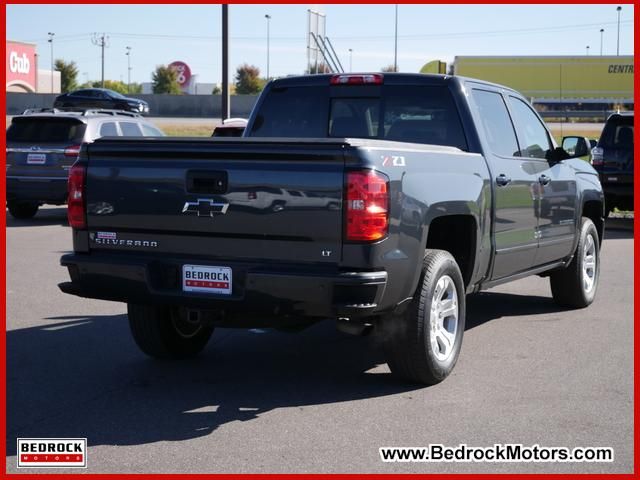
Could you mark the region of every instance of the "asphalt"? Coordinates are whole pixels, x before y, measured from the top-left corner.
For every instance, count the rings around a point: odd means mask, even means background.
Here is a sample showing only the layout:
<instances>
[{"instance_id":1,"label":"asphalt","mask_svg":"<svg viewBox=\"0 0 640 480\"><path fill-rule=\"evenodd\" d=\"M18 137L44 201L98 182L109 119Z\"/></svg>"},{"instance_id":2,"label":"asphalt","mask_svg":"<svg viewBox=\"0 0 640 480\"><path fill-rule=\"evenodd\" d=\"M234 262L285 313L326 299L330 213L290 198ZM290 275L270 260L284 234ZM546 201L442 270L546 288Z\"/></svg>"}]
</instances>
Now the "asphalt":
<instances>
[{"instance_id":1,"label":"asphalt","mask_svg":"<svg viewBox=\"0 0 640 480\"><path fill-rule=\"evenodd\" d=\"M63 295L55 286L68 278L57 259L71 247L71 237L63 208L46 208L30 221L7 220L7 466L7 471L16 472L16 437L88 437L88 472L216 473L221 472L632 472L633 464L633 241L630 220L614 220L603 245L601 282L595 304L581 311L563 311L552 303L547 279L533 277L469 297L467 327L460 359L451 377L435 387L421 388L393 380L376 345L369 339L344 336L327 321L296 335L271 331L217 330L202 357L178 363L151 361L138 351L129 334L124 305ZM525 445L614 447L614 463L381 463L377 448L384 446L424 446L430 443L487 447L497 443L520 443Z\"/></svg>"}]
</instances>

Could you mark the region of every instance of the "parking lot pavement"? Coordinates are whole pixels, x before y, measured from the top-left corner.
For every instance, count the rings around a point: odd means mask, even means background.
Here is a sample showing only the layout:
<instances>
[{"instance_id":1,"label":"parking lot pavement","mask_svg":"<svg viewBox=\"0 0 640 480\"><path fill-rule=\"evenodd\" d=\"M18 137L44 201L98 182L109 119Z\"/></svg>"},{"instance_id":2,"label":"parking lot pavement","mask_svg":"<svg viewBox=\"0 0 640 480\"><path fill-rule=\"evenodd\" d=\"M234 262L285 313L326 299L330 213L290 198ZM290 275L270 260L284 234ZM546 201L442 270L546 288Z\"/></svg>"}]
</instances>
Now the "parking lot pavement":
<instances>
[{"instance_id":1,"label":"parking lot pavement","mask_svg":"<svg viewBox=\"0 0 640 480\"><path fill-rule=\"evenodd\" d=\"M137 350L129 334L124 305L66 296L55 285L68 277L58 263L59 256L70 248L71 238L63 208L45 208L31 221L7 221L7 453L8 471L16 471L16 437L88 437L88 472L509 472L632 472L633 462L633 241L630 220L616 220L618 229L608 231L602 254L603 261L598 298L588 310L564 311L552 304L547 280L534 277L469 297L467 325L461 358L451 377L439 385L424 389L394 381L372 340L343 336L327 321L296 335L270 331L218 331L201 358L175 363L150 361ZM431 443L488 447L496 443L551 446L610 446L615 448L614 463L521 463L517 464L381 463L378 452L380 446L424 446Z\"/></svg>"}]
</instances>

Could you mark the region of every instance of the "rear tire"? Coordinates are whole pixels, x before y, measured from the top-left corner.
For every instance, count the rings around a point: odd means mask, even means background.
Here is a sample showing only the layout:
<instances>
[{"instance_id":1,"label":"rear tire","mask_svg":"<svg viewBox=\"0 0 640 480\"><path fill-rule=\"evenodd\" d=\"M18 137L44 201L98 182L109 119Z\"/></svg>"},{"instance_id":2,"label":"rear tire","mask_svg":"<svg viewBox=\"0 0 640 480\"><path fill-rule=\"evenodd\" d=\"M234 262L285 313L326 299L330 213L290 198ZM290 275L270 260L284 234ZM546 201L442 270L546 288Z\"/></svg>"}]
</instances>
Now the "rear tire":
<instances>
[{"instance_id":1,"label":"rear tire","mask_svg":"<svg viewBox=\"0 0 640 480\"><path fill-rule=\"evenodd\" d=\"M388 365L393 374L407 381L429 385L439 383L451 373L459 357L465 326L465 293L463 280L459 267L450 253L440 250L426 250L422 268L422 273L413 299L403 315L389 317L383 320L382 331Z\"/></svg>"},{"instance_id":2,"label":"rear tire","mask_svg":"<svg viewBox=\"0 0 640 480\"><path fill-rule=\"evenodd\" d=\"M184 358L194 356L203 350L210 338L214 330L213 326L188 321L185 315L179 309L170 307L128 304L128 315L131 332L136 343L141 350L148 355L155 358Z\"/></svg>"},{"instance_id":3,"label":"rear tire","mask_svg":"<svg viewBox=\"0 0 640 480\"><path fill-rule=\"evenodd\" d=\"M600 270L600 248L597 230L593 222L587 218L583 218L581 227L579 240L574 257L567 268L554 272L550 276L550 283L554 301L561 306L573 308L584 308L592 303L596 294Z\"/></svg>"},{"instance_id":4,"label":"rear tire","mask_svg":"<svg viewBox=\"0 0 640 480\"><path fill-rule=\"evenodd\" d=\"M35 203L27 202L9 202L7 206L10 214L16 219L29 219L33 218L36 214L39 208L39 204Z\"/></svg>"}]
</instances>

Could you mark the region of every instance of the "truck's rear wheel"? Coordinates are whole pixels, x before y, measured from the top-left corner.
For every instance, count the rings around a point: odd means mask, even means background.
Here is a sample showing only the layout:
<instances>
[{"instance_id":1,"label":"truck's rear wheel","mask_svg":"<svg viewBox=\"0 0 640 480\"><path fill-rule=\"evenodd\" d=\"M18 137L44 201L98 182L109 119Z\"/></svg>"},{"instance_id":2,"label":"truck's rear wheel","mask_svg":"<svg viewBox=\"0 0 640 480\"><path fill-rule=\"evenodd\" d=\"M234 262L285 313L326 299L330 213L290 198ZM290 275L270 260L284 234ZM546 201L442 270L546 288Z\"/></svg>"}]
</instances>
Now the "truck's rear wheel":
<instances>
[{"instance_id":1,"label":"truck's rear wheel","mask_svg":"<svg viewBox=\"0 0 640 480\"><path fill-rule=\"evenodd\" d=\"M28 219L33 218L36 214L39 208L38 203L26 202L20 202L10 201L7 206L10 214L16 219Z\"/></svg>"},{"instance_id":2,"label":"truck's rear wheel","mask_svg":"<svg viewBox=\"0 0 640 480\"><path fill-rule=\"evenodd\" d=\"M128 304L128 318L134 340L141 350L148 355L157 358L183 358L196 355L205 347L213 332L214 328L201 322L190 322L185 314L176 308L159 306Z\"/></svg>"},{"instance_id":3,"label":"truck's rear wheel","mask_svg":"<svg viewBox=\"0 0 640 480\"><path fill-rule=\"evenodd\" d=\"M584 308L593 302L597 290L600 267L600 259L599 254L600 248L597 230L593 222L587 218L583 218L580 232L580 236L574 257L567 268L553 272L550 276L550 282L553 298L557 305L574 308Z\"/></svg>"},{"instance_id":4,"label":"truck's rear wheel","mask_svg":"<svg viewBox=\"0 0 640 480\"><path fill-rule=\"evenodd\" d=\"M384 343L386 347L387 361L392 373L406 380L429 385L438 383L445 379L453 370L459 355L465 327L465 295L463 279L459 267L454 259L448 252L440 250L427 250L423 261L422 272L413 300L403 315L386 318L381 326Z\"/></svg>"}]
</instances>

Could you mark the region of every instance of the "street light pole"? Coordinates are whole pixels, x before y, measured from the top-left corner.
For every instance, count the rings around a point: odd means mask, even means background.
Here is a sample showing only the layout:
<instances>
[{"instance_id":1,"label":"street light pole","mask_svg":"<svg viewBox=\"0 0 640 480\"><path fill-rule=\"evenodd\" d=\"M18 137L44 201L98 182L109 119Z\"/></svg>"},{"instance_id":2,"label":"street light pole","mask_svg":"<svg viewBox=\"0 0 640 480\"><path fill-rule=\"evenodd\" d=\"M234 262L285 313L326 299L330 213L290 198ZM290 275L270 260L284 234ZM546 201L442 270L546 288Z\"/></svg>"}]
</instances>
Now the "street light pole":
<instances>
[{"instance_id":1,"label":"street light pole","mask_svg":"<svg viewBox=\"0 0 640 480\"><path fill-rule=\"evenodd\" d=\"M586 48L586 55L589 56L589 52L590 46L587 45Z\"/></svg>"},{"instance_id":2,"label":"street light pole","mask_svg":"<svg viewBox=\"0 0 640 480\"><path fill-rule=\"evenodd\" d=\"M270 22L271 16L267 14L265 16L267 23L267 59L266 78L268 82L270 78Z\"/></svg>"},{"instance_id":3,"label":"street light pole","mask_svg":"<svg viewBox=\"0 0 640 480\"><path fill-rule=\"evenodd\" d=\"M395 25L394 46L394 72L398 72L397 60L397 56L398 34L398 6L396 3L395 8Z\"/></svg>"},{"instance_id":4,"label":"street light pole","mask_svg":"<svg viewBox=\"0 0 640 480\"><path fill-rule=\"evenodd\" d=\"M131 49L133 49L129 46L126 47L127 65L128 80L127 85L127 93L130 93L131 73L130 59L131 55Z\"/></svg>"},{"instance_id":5,"label":"street light pole","mask_svg":"<svg viewBox=\"0 0 640 480\"><path fill-rule=\"evenodd\" d=\"M50 43L51 59L51 92L49 93L54 93L54 61L53 44L53 40L55 33L51 32L48 32L49 38L48 42Z\"/></svg>"},{"instance_id":6,"label":"street light pole","mask_svg":"<svg viewBox=\"0 0 640 480\"><path fill-rule=\"evenodd\" d=\"M620 18L622 7L618 6L616 10L617 10L617 51L616 55L619 56L620 52Z\"/></svg>"},{"instance_id":7,"label":"street light pole","mask_svg":"<svg viewBox=\"0 0 640 480\"><path fill-rule=\"evenodd\" d=\"M222 121L226 120L230 115L229 75L228 65L229 45L228 4L222 4L222 80L221 117Z\"/></svg>"},{"instance_id":8,"label":"street light pole","mask_svg":"<svg viewBox=\"0 0 640 480\"><path fill-rule=\"evenodd\" d=\"M352 63L352 57L353 49L350 48L348 49L349 53L349 72L353 72Z\"/></svg>"},{"instance_id":9,"label":"street light pole","mask_svg":"<svg viewBox=\"0 0 640 480\"><path fill-rule=\"evenodd\" d=\"M603 54L603 37L604 29L600 29L600 56L604 55Z\"/></svg>"}]
</instances>

